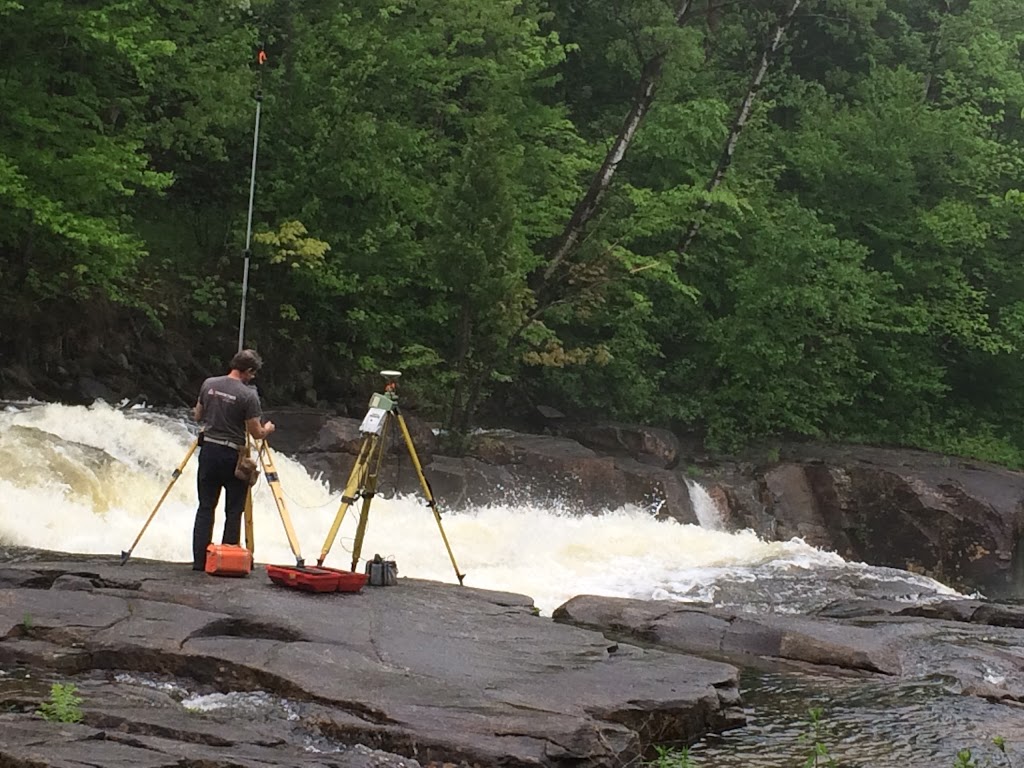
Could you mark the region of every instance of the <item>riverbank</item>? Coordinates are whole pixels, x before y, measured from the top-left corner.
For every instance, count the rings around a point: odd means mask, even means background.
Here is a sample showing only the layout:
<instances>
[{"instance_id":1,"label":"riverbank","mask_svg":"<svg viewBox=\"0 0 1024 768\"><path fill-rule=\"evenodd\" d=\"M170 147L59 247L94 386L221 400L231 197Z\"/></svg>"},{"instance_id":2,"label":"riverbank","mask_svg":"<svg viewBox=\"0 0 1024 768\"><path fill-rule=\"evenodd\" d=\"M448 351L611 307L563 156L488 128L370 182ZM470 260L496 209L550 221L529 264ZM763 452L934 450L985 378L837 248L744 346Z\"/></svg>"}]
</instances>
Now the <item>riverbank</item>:
<instances>
[{"instance_id":1,"label":"riverbank","mask_svg":"<svg viewBox=\"0 0 1024 768\"><path fill-rule=\"evenodd\" d=\"M312 595L272 585L259 566L247 579L218 579L177 564L131 561L123 568L108 558L46 560L41 559L0 566L0 666L6 674L73 684L83 700L81 723L51 723L34 714L41 697L22 686L0 686L0 762L13 766L58 766L73 753L77 762L97 765L266 764L281 766L402 765L397 754L425 765L459 764L519 768L617 768L653 754L650 746L669 737L691 739L739 724L737 670L729 665L606 640L600 633L558 624L536 615L529 597L403 578L392 588L364 587L360 593ZM293 716L255 725L237 712L196 717L168 692L174 686L202 693L261 692L285 701ZM330 755L306 750L313 743L334 745ZM364 748L391 753L370 761Z\"/></svg>"}]
</instances>

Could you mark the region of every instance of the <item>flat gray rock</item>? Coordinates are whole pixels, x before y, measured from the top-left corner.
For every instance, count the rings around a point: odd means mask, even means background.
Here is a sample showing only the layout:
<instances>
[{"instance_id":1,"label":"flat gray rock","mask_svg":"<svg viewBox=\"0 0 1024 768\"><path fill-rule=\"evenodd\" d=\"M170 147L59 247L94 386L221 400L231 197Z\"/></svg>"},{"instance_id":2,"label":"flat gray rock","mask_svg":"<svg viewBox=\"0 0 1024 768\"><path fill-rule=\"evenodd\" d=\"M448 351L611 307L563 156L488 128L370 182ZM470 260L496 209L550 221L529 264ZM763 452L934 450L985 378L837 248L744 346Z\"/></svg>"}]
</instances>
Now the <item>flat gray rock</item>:
<instances>
[{"instance_id":1,"label":"flat gray rock","mask_svg":"<svg viewBox=\"0 0 1024 768\"><path fill-rule=\"evenodd\" d=\"M0 576L0 764L44 766L121 765L343 766L466 763L471 765L609 767L637 761L658 740L691 739L741 723L736 669L728 664L609 641L598 632L555 623L537 615L528 597L403 578L394 588L365 587L359 594L309 594L273 585L259 566L247 579L214 578L181 565L131 560L124 568L113 558L8 564ZM81 724L49 723L35 713L51 682L72 682L83 700ZM197 694L224 695L225 706L198 713L185 707ZM2 685L23 677L25 685Z\"/></svg>"}]
</instances>

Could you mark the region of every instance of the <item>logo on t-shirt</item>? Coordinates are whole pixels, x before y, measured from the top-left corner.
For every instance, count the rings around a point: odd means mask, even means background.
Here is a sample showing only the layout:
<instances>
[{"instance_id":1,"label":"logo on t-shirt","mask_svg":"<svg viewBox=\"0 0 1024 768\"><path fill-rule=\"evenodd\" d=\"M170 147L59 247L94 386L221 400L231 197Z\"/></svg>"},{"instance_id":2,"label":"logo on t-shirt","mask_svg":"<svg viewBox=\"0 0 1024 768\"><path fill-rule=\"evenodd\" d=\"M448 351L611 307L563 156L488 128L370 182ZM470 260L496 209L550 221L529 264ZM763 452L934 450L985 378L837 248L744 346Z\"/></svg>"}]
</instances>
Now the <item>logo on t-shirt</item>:
<instances>
[{"instance_id":1,"label":"logo on t-shirt","mask_svg":"<svg viewBox=\"0 0 1024 768\"><path fill-rule=\"evenodd\" d=\"M223 400L227 400L233 402L237 400L236 396L229 393L223 392L212 387L208 390L207 394L211 396L216 397Z\"/></svg>"}]
</instances>

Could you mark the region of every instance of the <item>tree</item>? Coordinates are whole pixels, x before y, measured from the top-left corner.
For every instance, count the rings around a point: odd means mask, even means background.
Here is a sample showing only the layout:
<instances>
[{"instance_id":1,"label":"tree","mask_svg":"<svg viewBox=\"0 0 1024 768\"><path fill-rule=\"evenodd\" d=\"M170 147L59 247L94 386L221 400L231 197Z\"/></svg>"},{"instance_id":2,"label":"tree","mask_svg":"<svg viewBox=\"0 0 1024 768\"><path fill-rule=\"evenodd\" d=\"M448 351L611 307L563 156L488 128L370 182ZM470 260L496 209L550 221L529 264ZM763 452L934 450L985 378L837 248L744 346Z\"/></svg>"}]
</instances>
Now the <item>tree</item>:
<instances>
[{"instance_id":1,"label":"tree","mask_svg":"<svg viewBox=\"0 0 1024 768\"><path fill-rule=\"evenodd\" d=\"M176 48L148 24L146 3L125 1L114 11L101 3L68 3L61 0L42 0L24 5L9 0L0 4L0 47L4 74L0 81L0 98L6 106L0 125L0 303L0 322L34 329L32 333L5 336L10 351L26 362L43 353L58 358L69 335L57 307L96 296L117 300L127 299L122 281L129 274L144 246L131 228L130 202L135 195L166 188L170 177L154 170L142 150L144 132L141 120L142 89L154 71Z\"/></svg>"}]
</instances>

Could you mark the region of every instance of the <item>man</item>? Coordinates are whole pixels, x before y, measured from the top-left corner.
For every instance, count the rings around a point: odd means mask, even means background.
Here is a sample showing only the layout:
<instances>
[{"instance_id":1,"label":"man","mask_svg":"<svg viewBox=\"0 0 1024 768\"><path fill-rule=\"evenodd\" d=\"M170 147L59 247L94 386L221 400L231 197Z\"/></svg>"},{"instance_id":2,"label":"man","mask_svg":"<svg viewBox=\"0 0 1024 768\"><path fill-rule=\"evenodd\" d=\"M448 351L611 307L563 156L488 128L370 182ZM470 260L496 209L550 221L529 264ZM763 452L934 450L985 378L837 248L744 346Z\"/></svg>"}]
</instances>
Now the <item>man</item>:
<instances>
[{"instance_id":1,"label":"man","mask_svg":"<svg viewBox=\"0 0 1024 768\"><path fill-rule=\"evenodd\" d=\"M208 545L213 541L214 513L222 488L225 492L225 520L222 544L239 544L241 532L241 519L249 486L247 481L234 477L240 449L246 447L247 434L262 440L275 431L273 422L260 423L262 414L258 394L252 383L262 365L261 357L253 350L246 349L237 353L230 362L230 371L227 375L209 378L204 381L193 413L195 420L203 424L197 483L199 505L196 515L193 534L193 570L204 570Z\"/></svg>"}]
</instances>

